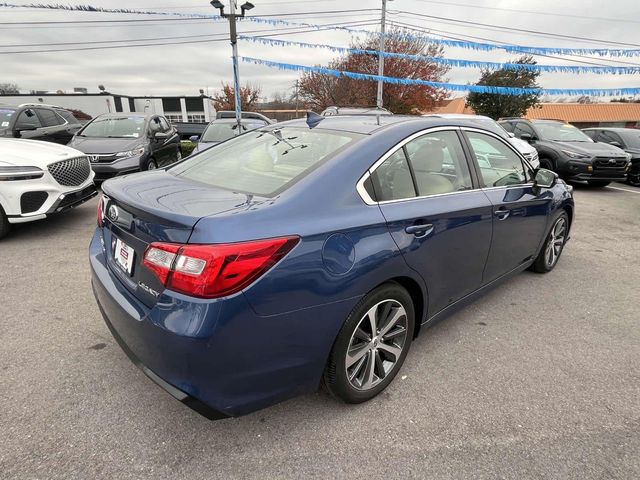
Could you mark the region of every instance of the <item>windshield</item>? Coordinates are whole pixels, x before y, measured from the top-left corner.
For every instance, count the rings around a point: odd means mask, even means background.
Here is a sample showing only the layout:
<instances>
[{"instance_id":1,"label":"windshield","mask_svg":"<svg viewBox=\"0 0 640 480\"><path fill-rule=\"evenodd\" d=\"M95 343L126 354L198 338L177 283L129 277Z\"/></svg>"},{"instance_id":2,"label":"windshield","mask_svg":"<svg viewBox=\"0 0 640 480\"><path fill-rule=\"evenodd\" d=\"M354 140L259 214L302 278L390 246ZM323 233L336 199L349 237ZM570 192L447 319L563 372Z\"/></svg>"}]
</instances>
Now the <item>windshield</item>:
<instances>
[{"instance_id":1,"label":"windshield","mask_svg":"<svg viewBox=\"0 0 640 480\"><path fill-rule=\"evenodd\" d=\"M117 117L97 118L90 123L80 132L80 136L86 137L129 138L139 138L143 136L145 129L145 117L133 116L128 117L124 116L122 117Z\"/></svg>"},{"instance_id":2,"label":"windshield","mask_svg":"<svg viewBox=\"0 0 640 480\"><path fill-rule=\"evenodd\" d=\"M240 192L263 196L273 196L304 176L323 161L333 156L336 152L363 137L359 134L317 130L312 131L305 128L285 127L284 128L254 131L244 134L196 155L169 169L174 175L218 187Z\"/></svg>"},{"instance_id":3,"label":"windshield","mask_svg":"<svg viewBox=\"0 0 640 480\"><path fill-rule=\"evenodd\" d=\"M536 123L535 125L541 136L541 139L553 141L572 142L593 142L593 140L580 130L572 125L559 123Z\"/></svg>"},{"instance_id":4,"label":"windshield","mask_svg":"<svg viewBox=\"0 0 640 480\"><path fill-rule=\"evenodd\" d=\"M205 142L222 142L231 138L237 134L237 124L234 122L212 122L205 130L200 141ZM242 122L242 133L257 128L265 126L264 122L250 123Z\"/></svg>"},{"instance_id":5,"label":"windshield","mask_svg":"<svg viewBox=\"0 0 640 480\"><path fill-rule=\"evenodd\" d=\"M11 109L5 108L0 107L0 129L5 129L9 127L10 122L11 118L15 112L15 109Z\"/></svg>"}]
</instances>

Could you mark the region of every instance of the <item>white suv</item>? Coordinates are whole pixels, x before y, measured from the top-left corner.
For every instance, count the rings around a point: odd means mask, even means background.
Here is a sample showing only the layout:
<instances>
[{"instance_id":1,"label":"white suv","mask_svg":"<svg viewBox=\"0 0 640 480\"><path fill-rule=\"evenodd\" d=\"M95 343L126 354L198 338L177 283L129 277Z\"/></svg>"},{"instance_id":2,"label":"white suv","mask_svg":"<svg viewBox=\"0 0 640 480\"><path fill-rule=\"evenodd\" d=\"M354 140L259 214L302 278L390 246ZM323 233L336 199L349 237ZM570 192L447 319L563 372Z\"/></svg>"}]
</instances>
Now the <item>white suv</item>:
<instances>
[{"instance_id":1,"label":"white suv","mask_svg":"<svg viewBox=\"0 0 640 480\"><path fill-rule=\"evenodd\" d=\"M43 219L50 215L76 206L88 200L97 194L93 181L94 174L91 168L89 161L83 153L68 147L48 142L4 138L0 138L0 239L7 234L11 224L28 222Z\"/></svg>"}]
</instances>

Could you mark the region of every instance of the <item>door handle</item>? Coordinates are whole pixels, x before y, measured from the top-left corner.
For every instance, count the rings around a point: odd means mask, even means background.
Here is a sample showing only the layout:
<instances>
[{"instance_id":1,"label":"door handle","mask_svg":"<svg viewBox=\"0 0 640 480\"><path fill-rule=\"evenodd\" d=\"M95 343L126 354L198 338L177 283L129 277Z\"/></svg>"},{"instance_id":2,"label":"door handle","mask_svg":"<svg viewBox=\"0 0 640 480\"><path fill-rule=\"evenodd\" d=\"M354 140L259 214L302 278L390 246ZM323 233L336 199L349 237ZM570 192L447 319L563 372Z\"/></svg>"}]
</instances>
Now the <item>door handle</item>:
<instances>
[{"instance_id":1,"label":"door handle","mask_svg":"<svg viewBox=\"0 0 640 480\"><path fill-rule=\"evenodd\" d=\"M417 224L419 225L414 225L406 227L405 230L406 233L415 235L416 238L423 238L427 236L433 232L434 228L433 224Z\"/></svg>"},{"instance_id":2,"label":"door handle","mask_svg":"<svg viewBox=\"0 0 640 480\"><path fill-rule=\"evenodd\" d=\"M510 215L511 211L503 207L502 207L495 211L494 210L494 215L498 216L498 220L504 220Z\"/></svg>"}]
</instances>

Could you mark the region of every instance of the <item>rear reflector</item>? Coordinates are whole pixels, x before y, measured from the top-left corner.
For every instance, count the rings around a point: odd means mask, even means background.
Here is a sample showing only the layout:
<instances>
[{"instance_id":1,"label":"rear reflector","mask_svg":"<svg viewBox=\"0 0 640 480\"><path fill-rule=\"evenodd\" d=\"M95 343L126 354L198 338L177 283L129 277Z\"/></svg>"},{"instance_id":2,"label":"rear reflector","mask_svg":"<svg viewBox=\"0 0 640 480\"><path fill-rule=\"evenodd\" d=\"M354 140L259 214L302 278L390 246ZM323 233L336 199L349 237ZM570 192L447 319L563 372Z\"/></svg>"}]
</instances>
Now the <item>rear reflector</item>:
<instances>
[{"instance_id":1,"label":"rear reflector","mask_svg":"<svg viewBox=\"0 0 640 480\"><path fill-rule=\"evenodd\" d=\"M299 241L299 237L284 237L272 239L228 244L194 245L182 245L156 242L149 245L144 256L144 265L156 275L166 288L195 297L206 298L215 298L230 295L247 287L282 259Z\"/></svg>"}]
</instances>

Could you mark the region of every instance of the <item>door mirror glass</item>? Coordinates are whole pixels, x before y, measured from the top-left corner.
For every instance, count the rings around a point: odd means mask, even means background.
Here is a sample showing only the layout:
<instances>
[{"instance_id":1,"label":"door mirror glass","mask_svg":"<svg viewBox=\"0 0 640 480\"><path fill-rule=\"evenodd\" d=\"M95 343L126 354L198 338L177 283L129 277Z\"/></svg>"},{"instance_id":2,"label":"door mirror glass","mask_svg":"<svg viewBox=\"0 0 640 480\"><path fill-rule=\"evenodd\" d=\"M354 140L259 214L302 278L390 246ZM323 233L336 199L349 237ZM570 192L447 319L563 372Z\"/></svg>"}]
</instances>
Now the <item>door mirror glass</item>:
<instances>
[{"instance_id":1,"label":"door mirror glass","mask_svg":"<svg viewBox=\"0 0 640 480\"><path fill-rule=\"evenodd\" d=\"M535 178L534 182L536 186L544 188L551 188L556 182L559 176L555 172L545 169L539 168L535 173Z\"/></svg>"},{"instance_id":2,"label":"door mirror glass","mask_svg":"<svg viewBox=\"0 0 640 480\"><path fill-rule=\"evenodd\" d=\"M189 140L194 143L197 143L199 139L199 136L195 135L189 137Z\"/></svg>"},{"instance_id":3,"label":"door mirror glass","mask_svg":"<svg viewBox=\"0 0 640 480\"><path fill-rule=\"evenodd\" d=\"M523 133L520 135L520 139L530 143L533 139L533 137L531 134L527 133Z\"/></svg>"}]
</instances>

